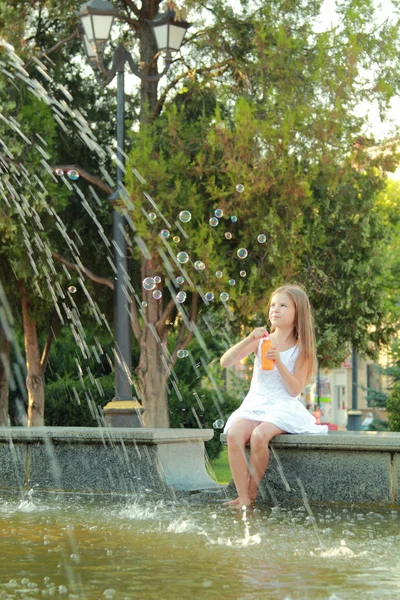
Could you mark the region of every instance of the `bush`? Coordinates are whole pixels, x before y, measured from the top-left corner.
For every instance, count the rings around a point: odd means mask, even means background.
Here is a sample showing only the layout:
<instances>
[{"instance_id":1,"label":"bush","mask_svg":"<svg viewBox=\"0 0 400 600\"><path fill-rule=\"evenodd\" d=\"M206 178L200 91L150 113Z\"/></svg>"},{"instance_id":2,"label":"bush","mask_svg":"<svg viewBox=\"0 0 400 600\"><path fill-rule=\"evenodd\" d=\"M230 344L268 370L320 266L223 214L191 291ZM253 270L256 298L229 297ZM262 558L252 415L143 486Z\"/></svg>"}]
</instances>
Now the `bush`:
<instances>
[{"instance_id":1,"label":"bush","mask_svg":"<svg viewBox=\"0 0 400 600\"><path fill-rule=\"evenodd\" d=\"M65 374L46 384L45 419L45 426L92 427L102 425L103 414L101 408L114 398L114 374L109 374L95 379L95 386L88 376L78 379Z\"/></svg>"},{"instance_id":2,"label":"bush","mask_svg":"<svg viewBox=\"0 0 400 600\"><path fill-rule=\"evenodd\" d=\"M388 398L386 406L388 412L389 420L389 427L390 431L399 432L400 430L400 382L396 382Z\"/></svg>"}]
</instances>

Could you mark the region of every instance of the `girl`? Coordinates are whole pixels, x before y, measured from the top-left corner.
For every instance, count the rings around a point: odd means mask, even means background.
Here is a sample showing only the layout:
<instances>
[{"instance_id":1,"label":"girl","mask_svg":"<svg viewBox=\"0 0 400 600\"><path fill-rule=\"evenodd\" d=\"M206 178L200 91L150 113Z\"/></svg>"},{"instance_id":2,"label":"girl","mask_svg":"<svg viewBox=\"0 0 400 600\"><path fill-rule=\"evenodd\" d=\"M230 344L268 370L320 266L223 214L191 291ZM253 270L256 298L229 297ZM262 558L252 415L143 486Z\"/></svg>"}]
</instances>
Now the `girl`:
<instances>
[{"instance_id":1,"label":"girl","mask_svg":"<svg viewBox=\"0 0 400 600\"><path fill-rule=\"evenodd\" d=\"M315 343L310 303L305 291L297 285L285 285L272 292L268 305L272 346L265 356L274 361L274 367L272 371L261 370L261 346L262 338L267 332L265 327L258 327L246 338L225 352L220 361L222 367L227 368L235 364L254 352L256 356L250 390L239 408L229 417L224 430L227 436L229 462L238 495L238 499L225 503L225 505L249 506L256 498L258 489L268 464L269 458L268 443L274 436L285 433L311 433L316 434L327 433L327 426L318 426L315 419L299 401L298 397L306 383L312 379L315 365ZM250 466L246 460L245 447L250 440Z\"/></svg>"}]
</instances>

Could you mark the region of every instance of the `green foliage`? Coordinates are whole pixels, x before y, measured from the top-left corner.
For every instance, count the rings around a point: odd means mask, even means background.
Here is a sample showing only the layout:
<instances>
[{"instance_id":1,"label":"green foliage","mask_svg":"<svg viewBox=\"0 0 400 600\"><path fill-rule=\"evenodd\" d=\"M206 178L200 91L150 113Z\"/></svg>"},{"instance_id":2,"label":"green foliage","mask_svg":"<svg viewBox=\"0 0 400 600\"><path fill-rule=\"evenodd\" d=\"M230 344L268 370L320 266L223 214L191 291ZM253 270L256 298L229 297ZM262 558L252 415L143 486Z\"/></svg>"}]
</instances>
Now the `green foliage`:
<instances>
[{"instance_id":1,"label":"green foliage","mask_svg":"<svg viewBox=\"0 0 400 600\"><path fill-rule=\"evenodd\" d=\"M375 418L368 428L369 431L386 431L390 428L389 427L388 421L386 421L379 419Z\"/></svg>"},{"instance_id":2,"label":"green foliage","mask_svg":"<svg viewBox=\"0 0 400 600\"><path fill-rule=\"evenodd\" d=\"M388 418L390 432L391 431L400 431L400 383L396 382L392 389L387 401L386 407L388 411L389 420Z\"/></svg>"},{"instance_id":3,"label":"green foliage","mask_svg":"<svg viewBox=\"0 0 400 600\"><path fill-rule=\"evenodd\" d=\"M229 292L230 300L217 328L229 316L235 335L261 319L270 290L290 279L305 284L315 308L320 365L327 367L342 361L350 344L372 355L387 341L398 316L396 202L386 210L383 169L394 169L393 149L369 155L370 142L361 136L366 122L353 111L365 99L379 104L382 116L399 87L399 33L391 18L378 27L374 22L374 5L368 1L346 2L337 9L343 15L340 26L318 34L313 28L322 2L242 1L236 10L229 2L189 0L185 3L200 19L207 13L207 23L186 43L185 62L174 61L165 93L161 81L156 121L129 137L128 150L132 147L126 182L135 205L131 220L152 254L152 268L162 273L167 284L180 272L173 258L179 249L189 252L192 262L185 266L188 301L194 291ZM70 261L78 259L98 275L113 278L105 239L111 239L110 209L105 199L96 205L96 226L80 197L87 194L87 184L79 180L72 191L43 172L42 154L37 147L37 132L46 140L47 163L74 162L104 178L113 165L107 153L89 152L79 135L80 117L85 118L103 147L112 145L115 127L115 92L103 90L82 72L80 39L70 37L75 30L78 0L27 2L17 0L11 4L0 0L0 26L3 34L23 58L26 71L54 95L56 102L65 99L60 86L65 85L74 97L64 123L67 130L55 124L53 107L28 91L12 67L13 78L0 73L0 99L3 117L14 117L31 144L25 143L20 133L0 120L0 138L18 159L1 180L9 185L17 180L28 201L1 207L0 232L1 279L7 283L6 294L13 306L18 307L19 293L16 276L26 278L39 326L47 325L55 299L50 288L63 289L80 281L58 267L54 274L48 252L31 245L41 221L40 240ZM87 331L95 327L85 291L96 299L96 303L110 320L112 301L110 289L96 287L86 280L76 297L77 313ZM147 299L141 285L144 257L134 241L131 269L135 289ZM136 50L136 35L124 25L131 17L127 2L119 4L123 20L120 31L129 49ZM61 389L73 380L73 368L51 382L51 397L65 407ZM141 97L135 92L127 96L127 127L135 120ZM182 241L164 243L159 237L161 213L171 226L171 235L180 235ZM184 227L190 238L184 238L174 223L180 210L190 210L193 219ZM151 225L141 210L151 211L143 192L150 194L159 209L158 218ZM39 70L31 55L44 59L52 80L50 84ZM217 228L210 228L208 221L218 207L225 212ZM242 262L235 254L239 246L246 247L250 257ZM182 397L192 395L193 383L182 373L186 388ZM206 263L205 271L197 272L192 264L197 258ZM173 288L161 285L165 307ZM147 181L144 185L131 174L136 168ZM62 233L56 213L67 226L68 236ZM267 234L266 244L257 243L258 232ZM34 178L43 174L45 192ZM244 184L244 193L235 192L237 183ZM177 337L172 327L169 348ZM149 0L143 0L143 12L150 8ZM51 48L55 48L47 60L42 55ZM223 278L215 278L215 270L223 270ZM19 161L27 168L25 181ZM180 324L179 314L171 322ZM32 263L37 258L37 275ZM60 292L55 301L62 305ZM238 215L236 224L229 218Z\"/></svg>"},{"instance_id":4,"label":"green foliage","mask_svg":"<svg viewBox=\"0 0 400 600\"><path fill-rule=\"evenodd\" d=\"M204 335L211 360L207 366L214 384L212 384L211 379L205 377L202 362L204 358L203 352L197 343L192 342L188 348L189 356L178 360L174 369L177 381L175 387L170 379L168 399L171 427L206 428L213 429L213 423L218 419L222 419L225 423L229 415L240 405L240 400L234 395L227 392L221 374L221 370L216 366L217 360L223 353L221 340L213 338L204 331ZM208 456L211 461L218 456L222 449L219 439L220 430L215 430L214 438L205 443Z\"/></svg>"},{"instance_id":5,"label":"green foliage","mask_svg":"<svg viewBox=\"0 0 400 600\"><path fill-rule=\"evenodd\" d=\"M78 378L66 374L62 376L58 376L56 380L46 383L45 426L67 426L94 427L103 424L103 416L101 408L114 398L114 376L111 374L95 378L95 385L89 376Z\"/></svg>"}]
</instances>

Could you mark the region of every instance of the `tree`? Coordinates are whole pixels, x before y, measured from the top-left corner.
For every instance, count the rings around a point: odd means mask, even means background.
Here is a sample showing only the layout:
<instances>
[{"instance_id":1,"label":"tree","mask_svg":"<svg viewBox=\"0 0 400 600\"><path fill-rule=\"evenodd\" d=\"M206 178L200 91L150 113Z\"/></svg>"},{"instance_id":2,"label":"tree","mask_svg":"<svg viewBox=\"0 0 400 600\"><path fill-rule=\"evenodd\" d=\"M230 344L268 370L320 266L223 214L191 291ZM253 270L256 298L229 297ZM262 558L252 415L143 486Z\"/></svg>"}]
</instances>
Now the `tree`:
<instances>
[{"instance_id":1,"label":"tree","mask_svg":"<svg viewBox=\"0 0 400 600\"><path fill-rule=\"evenodd\" d=\"M244 11L235 13L229 3L212 1L205 8L212 22L188 37L185 50L172 67L170 80L157 95L157 86L140 85L140 102L130 101L130 107L140 105L141 131L132 139L131 166L145 178L126 177L136 211L121 207L129 220L133 254L134 300L132 304L132 326L141 348L138 376L149 425L168 425L166 386L179 350L185 349L194 335L203 344L196 322L199 306L208 306L203 287L206 282L215 293L229 292L228 316L235 313L250 322L263 307L269 290L286 280L295 279L305 283L316 306L321 356L327 363L337 361L347 340L363 351L368 349L367 325L377 327L375 340L378 345L387 335L377 320L382 314L382 296L366 292L365 278L370 277L370 291L378 291L377 275L382 262L379 236L382 231L380 218L373 208L383 177L379 169L383 157L369 158L363 148L354 147L363 132L364 120L354 117L355 104L365 98L376 99L383 110L395 91L399 41L396 27L390 21L373 30L373 5L350 2L342 7L342 25L317 35L311 25L321 5L273 2L243 3ZM121 0L120 20L139 34L139 56L143 58L145 71L155 73L156 63L143 18L156 16L160 3L144 1L140 10L133 1ZM180 210L192 212L190 226L195 233L183 242L190 256L205 264L207 268L181 267L173 246L167 247L150 212L174 225ZM42 2L40 6L36 39L43 47L47 35L54 41L54 2ZM70 36L74 3L65 3L60 14L61 36ZM142 280L161 274L163 299L158 301L142 285ZM174 278L183 268L187 274L185 286L190 312L176 298L178 288ZM226 214L214 230L208 223L217 208ZM336 234L339 225L352 247L348 255ZM82 272L72 250L64 243L63 255ZM238 242L249 252L249 259L237 258ZM170 322L181 328L172 343ZM121 30L128 45L133 45L132 32ZM360 81L364 69L372 69L370 81ZM188 6L194 11L202 9L202 3L193 0ZM364 285L359 304L350 300L357 297L360 282ZM212 276L218 270L224 271L226 279ZM16 3L16 10L28 10L25 3ZM258 242L256 234L266 235L266 242ZM242 192L235 191L237 183L245 186ZM246 270L246 277L240 277L240 270Z\"/></svg>"}]
</instances>

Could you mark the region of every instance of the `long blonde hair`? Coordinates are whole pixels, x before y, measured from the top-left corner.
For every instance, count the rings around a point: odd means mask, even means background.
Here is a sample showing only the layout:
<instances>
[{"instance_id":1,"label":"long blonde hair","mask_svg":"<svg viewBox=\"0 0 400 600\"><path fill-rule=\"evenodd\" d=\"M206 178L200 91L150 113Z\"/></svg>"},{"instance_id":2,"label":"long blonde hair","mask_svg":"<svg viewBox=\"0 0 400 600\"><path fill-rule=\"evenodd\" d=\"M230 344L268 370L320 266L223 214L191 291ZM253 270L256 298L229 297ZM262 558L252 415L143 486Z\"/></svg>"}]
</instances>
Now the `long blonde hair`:
<instances>
[{"instance_id":1,"label":"long blonde hair","mask_svg":"<svg viewBox=\"0 0 400 600\"><path fill-rule=\"evenodd\" d=\"M316 349L313 318L312 311L309 299L304 289L299 284L287 284L278 288L271 294L267 308L267 314L269 312L273 296L278 293L286 293L293 301L295 308L295 313L293 333L299 348L299 360L301 364L307 363L307 382L312 381L316 368ZM271 327L271 332L275 331L275 327Z\"/></svg>"}]
</instances>

